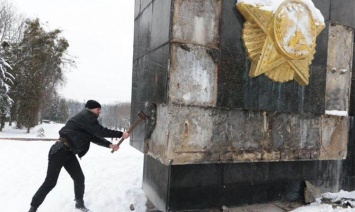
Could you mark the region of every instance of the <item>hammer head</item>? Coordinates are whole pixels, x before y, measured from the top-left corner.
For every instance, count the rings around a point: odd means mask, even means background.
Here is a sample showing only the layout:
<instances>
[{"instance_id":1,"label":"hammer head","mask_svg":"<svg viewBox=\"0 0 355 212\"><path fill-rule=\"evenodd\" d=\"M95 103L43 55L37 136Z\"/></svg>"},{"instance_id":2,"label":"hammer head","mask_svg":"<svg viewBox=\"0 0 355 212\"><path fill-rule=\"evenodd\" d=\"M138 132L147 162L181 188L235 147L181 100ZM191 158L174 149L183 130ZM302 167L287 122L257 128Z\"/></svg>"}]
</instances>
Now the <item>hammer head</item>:
<instances>
[{"instance_id":1,"label":"hammer head","mask_svg":"<svg viewBox=\"0 0 355 212\"><path fill-rule=\"evenodd\" d=\"M151 117L147 115L141 111L139 111L138 116L143 120L148 119L146 118L150 118Z\"/></svg>"}]
</instances>

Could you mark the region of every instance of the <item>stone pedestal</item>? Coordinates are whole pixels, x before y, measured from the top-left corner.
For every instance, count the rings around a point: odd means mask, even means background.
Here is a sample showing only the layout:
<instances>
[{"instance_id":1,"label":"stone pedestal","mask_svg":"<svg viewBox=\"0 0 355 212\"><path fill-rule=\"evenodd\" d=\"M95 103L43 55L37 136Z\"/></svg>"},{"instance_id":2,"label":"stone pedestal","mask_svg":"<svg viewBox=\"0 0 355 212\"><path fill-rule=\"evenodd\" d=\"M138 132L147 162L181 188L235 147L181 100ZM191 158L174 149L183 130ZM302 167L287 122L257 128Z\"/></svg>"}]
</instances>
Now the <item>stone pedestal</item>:
<instances>
[{"instance_id":1,"label":"stone pedestal","mask_svg":"<svg viewBox=\"0 0 355 212\"><path fill-rule=\"evenodd\" d=\"M221 0L135 0L135 23L132 98L132 113L131 120L135 120L137 112L141 110L153 117L137 127L131 136L131 145L145 153L144 167L143 188L147 196L159 210L166 211L191 210L267 202L278 200L302 200L306 180L324 191L336 192L340 189L346 190L355 189L352 180L355 175L349 168L353 162L352 138L348 136L352 129L351 119L348 115L349 111L353 50L352 46L353 34L351 23L337 14L353 14L354 4L350 3L349 10L336 11L346 3L320 0L312 1L324 16L326 27L317 38L316 52L309 68L309 85L303 86L292 80L284 83L274 82L264 75L250 78L248 74L251 64L243 45L242 34L244 18L236 8L237 1Z\"/></svg>"}]
</instances>

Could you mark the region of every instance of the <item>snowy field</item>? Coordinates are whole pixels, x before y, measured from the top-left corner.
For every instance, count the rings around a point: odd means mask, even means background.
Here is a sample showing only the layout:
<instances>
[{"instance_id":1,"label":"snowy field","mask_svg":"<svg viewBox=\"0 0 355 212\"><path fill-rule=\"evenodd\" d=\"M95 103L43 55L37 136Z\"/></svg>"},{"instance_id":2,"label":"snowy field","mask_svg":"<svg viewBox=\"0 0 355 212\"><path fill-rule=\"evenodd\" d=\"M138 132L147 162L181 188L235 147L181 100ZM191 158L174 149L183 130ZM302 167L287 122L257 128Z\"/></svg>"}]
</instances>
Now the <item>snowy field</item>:
<instances>
[{"instance_id":1,"label":"snowy field","mask_svg":"<svg viewBox=\"0 0 355 212\"><path fill-rule=\"evenodd\" d=\"M142 190L143 158L143 154L131 147L128 141L124 141L117 152L112 154L109 149L92 144L88 153L80 161L86 180L86 190L84 199L87 207L93 212L130 212L132 204L135 212L146 212L146 206L145 205L147 200ZM0 168L1 172L0 179L0 211L13 212L27 212L30 206L31 198L42 183L45 177L47 166L47 155L50 147L55 141L30 141L6 140L1 138L37 138L39 129L43 128L45 138L57 138L59 129L64 125L61 124L43 124L31 130L31 133L27 134L25 129L21 130L17 130L12 127L6 126L0 134ZM67 172L63 169L59 177L57 185L49 194L39 209L38 212L79 212L74 207L74 199L73 184L71 179ZM331 205L316 203L296 209L292 212L319 212L350 211L355 212L355 209L350 208L339 208L333 209ZM338 193L327 193L336 200L343 197L355 199L355 192L348 192L342 191Z\"/></svg>"},{"instance_id":2,"label":"snowy field","mask_svg":"<svg viewBox=\"0 0 355 212\"><path fill-rule=\"evenodd\" d=\"M86 180L86 189L84 199L86 206L94 212L123 212L130 211L130 205L133 204L135 211L140 212L146 211L145 204L147 200L142 190L143 154L131 147L128 141L124 141L117 152L111 154L110 149L92 144L88 153L80 161ZM57 138L59 129L64 125L60 124L44 124L31 130L30 134L25 133L25 130L15 130L11 127L7 127L0 133L0 166L1 171L0 180L0 211L13 212L27 212L29 208L32 197L44 180L46 173L48 152L54 141L25 141L7 140L1 139L5 137L25 138L37 138L37 131L42 127L44 130L45 138ZM63 167L57 185L49 194L42 205L39 208L38 212L78 212L74 208L74 193L72 180Z\"/></svg>"}]
</instances>

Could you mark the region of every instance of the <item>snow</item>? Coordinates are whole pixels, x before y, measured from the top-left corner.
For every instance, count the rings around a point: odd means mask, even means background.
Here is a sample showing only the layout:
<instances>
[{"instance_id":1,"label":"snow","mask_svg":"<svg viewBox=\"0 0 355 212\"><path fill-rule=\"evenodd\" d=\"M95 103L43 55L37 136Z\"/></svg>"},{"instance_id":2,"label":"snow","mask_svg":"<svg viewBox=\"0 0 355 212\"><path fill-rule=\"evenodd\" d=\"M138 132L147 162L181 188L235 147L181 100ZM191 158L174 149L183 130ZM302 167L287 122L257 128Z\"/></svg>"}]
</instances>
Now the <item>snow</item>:
<instances>
[{"instance_id":1,"label":"snow","mask_svg":"<svg viewBox=\"0 0 355 212\"><path fill-rule=\"evenodd\" d=\"M348 112L346 111L331 110L327 110L326 109L325 114L329 115L340 116L348 116Z\"/></svg>"},{"instance_id":2,"label":"snow","mask_svg":"<svg viewBox=\"0 0 355 212\"><path fill-rule=\"evenodd\" d=\"M333 202L339 201L344 198L349 199L354 199L355 197L355 191L349 192L341 190L341 191L337 193L333 193L329 192L323 194L322 196L328 199L332 199Z\"/></svg>"},{"instance_id":3,"label":"snow","mask_svg":"<svg viewBox=\"0 0 355 212\"><path fill-rule=\"evenodd\" d=\"M84 199L87 207L94 212L131 212L130 207L132 203L136 212L145 212L147 199L142 189L143 159L143 154L131 147L128 142L123 142L119 150L112 154L109 149L92 144L88 153L80 161L86 180L86 190ZM7 140L3 138L29 138L38 139L37 135L37 131L42 128L44 130L45 138L57 138L59 129L64 125L62 124L50 123L52 124L42 124L33 128L28 135L25 129L19 130L7 125L0 134L0 167L1 171L0 180L0 195L1 211L18 212L28 211L32 197L42 183L45 177L47 166L47 155L50 147L55 141L47 141L33 140L29 141L13 140ZM39 212L79 212L74 207L74 197L73 184L71 179L67 172L63 169L59 177L57 185L48 195L44 202L39 208ZM314 212L355 211L355 209L339 207L335 209L330 205L322 204L319 198L317 202L293 210L293 212ZM340 198L355 199L355 192L341 191L337 193L326 193L322 195L337 202Z\"/></svg>"},{"instance_id":4,"label":"snow","mask_svg":"<svg viewBox=\"0 0 355 212\"><path fill-rule=\"evenodd\" d=\"M333 211L331 212L338 211L344 212L346 211L350 212L354 212L355 208L349 208L351 207L345 208L341 208L340 206L335 208L331 207L333 206L329 204L321 204L321 200L322 199L318 198L315 203L310 204L310 205L298 208L292 211L293 212L324 212ZM330 200L334 203L336 202L347 201L353 205L354 205L355 191L349 192L341 190L337 193L333 193L329 192L322 194L322 198L323 197Z\"/></svg>"},{"instance_id":5,"label":"snow","mask_svg":"<svg viewBox=\"0 0 355 212\"><path fill-rule=\"evenodd\" d=\"M348 208L339 208L333 209L331 205L329 205L323 204L325 205L315 204L316 205L310 204L312 205L308 206L301 207L297 209L292 211L293 212L334 212L338 211L345 212L351 212L355 211L354 209Z\"/></svg>"},{"instance_id":6,"label":"snow","mask_svg":"<svg viewBox=\"0 0 355 212\"><path fill-rule=\"evenodd\" d=\"M260 9L268 11L272 11L274 14L278 8L285 0L238 0L238 3L242 3L251 5L255 6L259 5L261 6ZM311 11L312 13L313 18L318 22L324 24L324 18L319 9L316 8L311 0L301 0L302 2L306 4Z\"/></svg>"},{"instance_id":7,"label":"snow","mask_svg":"<svg viewBox=\"0 0 355 212\"><path fill-rule=\"evenodd\" d=\"M86 188L84 199L86 206L94 212L121 212L130 211L130 205L133 204L136 212L142 212L146 211L146 198L142 188L143 158L143 154L130 146L128 141L121 144L119 151L112 154L109 149L93 144L92 144L88 153L79 161L84 172ZM0 180L0 195L1 211L16 212L21 212L28 211L32 197L44 180L46 174L48 153L49 149L55 141L30 141L6 140L1 138L37 138L37 133L38 129L43 128L45 133L45 138L57 138L59 130L64 124L43 124L33 129L28 135L25 129L21 130L16 130L7 125L0 134L0 167L1 171ZM48 195L44 202L39 208L39 212L78 212L74 208L74 192L72 180L63 167L57 185Z\"/></svg>"}]
</instances>

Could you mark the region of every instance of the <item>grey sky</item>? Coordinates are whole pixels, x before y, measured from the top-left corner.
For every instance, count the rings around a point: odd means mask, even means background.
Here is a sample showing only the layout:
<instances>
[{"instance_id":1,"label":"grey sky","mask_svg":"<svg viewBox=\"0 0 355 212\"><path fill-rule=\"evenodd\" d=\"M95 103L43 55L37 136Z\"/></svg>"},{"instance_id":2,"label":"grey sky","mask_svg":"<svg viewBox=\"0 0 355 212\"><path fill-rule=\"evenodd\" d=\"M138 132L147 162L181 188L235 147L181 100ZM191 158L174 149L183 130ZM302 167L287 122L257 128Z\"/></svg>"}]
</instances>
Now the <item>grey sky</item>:
<instances>
[{"instance_id":1,"label":"grey sky","mask_svg":"<svg viewBox=\"0 0 355 212\"><path fill-rule=\"evenodd\" d=\"M67 81L61 92L64 97L81 101L85 101L89 99L95 99L101 103L126 102L131 100L132 59L133 49L134 7L134 0L102 0L98 1L90 0L62 0L58 1L50 0L10 0L20 13L32 18L38 17L48 30L58 29L64 30L62 34L70 43L69 53L77 58L77 67L66 73Z\"/></svg>"}]
</instances>

